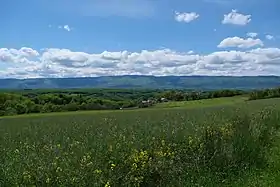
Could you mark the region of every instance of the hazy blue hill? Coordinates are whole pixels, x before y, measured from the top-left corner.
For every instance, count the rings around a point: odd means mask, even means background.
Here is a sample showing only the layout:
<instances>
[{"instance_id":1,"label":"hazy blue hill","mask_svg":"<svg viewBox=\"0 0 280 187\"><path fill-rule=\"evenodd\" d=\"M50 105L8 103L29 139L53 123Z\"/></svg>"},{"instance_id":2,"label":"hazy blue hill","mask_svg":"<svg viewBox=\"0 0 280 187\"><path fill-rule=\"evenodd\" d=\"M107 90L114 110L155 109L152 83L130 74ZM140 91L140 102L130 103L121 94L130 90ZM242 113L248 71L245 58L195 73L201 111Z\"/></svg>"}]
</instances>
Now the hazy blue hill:
<instances>
[{"instance_id":1,"label":"hazy blue hill","mask_svg":"<svg viewBox=\"0 0 280 187\"><path fill-rule=\"evenodd\" d=\"M280 86L280 77L272 76L260 76L250 77L246 76L242 77L220 76L164 76L160 77L150 76L146 76L128 75L126 76L109 76L97 77L75 78L49 78L27 79L0 79L0 89L23 89L54 88L59 88L63 89L68 88L149 88L158 89L164 88L169 89L173 88L182 89L201 89L205 90L214 89L227 89L231 88L240 89L255 89L268 88Z\"/></svg>"}]
</instances>

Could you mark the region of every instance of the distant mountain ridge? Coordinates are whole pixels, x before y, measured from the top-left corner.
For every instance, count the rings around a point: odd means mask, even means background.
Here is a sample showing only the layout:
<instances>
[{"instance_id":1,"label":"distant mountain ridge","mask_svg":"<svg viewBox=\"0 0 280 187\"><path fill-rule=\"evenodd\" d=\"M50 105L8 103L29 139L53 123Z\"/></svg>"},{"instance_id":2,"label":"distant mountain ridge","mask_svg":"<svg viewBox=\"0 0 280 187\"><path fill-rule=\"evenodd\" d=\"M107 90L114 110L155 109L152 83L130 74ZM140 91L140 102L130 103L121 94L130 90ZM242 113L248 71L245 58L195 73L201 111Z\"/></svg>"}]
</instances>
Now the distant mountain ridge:
<instances>
[{"instance_id":1,"label":"distant mountain ridge","mask_svg":"<svg viewBox=\"0 0 280 187\"><path fill-rule=\"evenodd\" d=\"M229 89L243 89L241 90L270 88L280 86L280 77L276 76L245 76L241 77L225 76L163 76L159 77L155 76L133 75L126 75L122 76L113 76L91 77L67 78L46 78L24 79L0 79L0 89L52 89L89 88L135 88L158 89L193 89L206 90Z\"/></svg>"}]
</instances>

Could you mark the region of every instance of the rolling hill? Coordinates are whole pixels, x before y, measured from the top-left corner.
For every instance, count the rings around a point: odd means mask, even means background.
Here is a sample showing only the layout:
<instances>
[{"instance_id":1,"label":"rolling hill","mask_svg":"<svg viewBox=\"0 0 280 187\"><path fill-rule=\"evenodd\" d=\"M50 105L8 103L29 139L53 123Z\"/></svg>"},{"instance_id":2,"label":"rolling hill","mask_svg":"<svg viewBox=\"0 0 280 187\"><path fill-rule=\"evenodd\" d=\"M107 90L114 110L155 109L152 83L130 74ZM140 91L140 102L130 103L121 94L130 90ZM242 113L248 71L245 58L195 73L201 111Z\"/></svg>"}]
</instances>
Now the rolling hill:
<instances>
[{"instance_id":1,"label":"rolling hill","mask_svg":"<svg viewBox=\"0 0 280 187\"><path fill-rule=\"evenodd\" d=\"M60 89L79 88L142 88L165 89L193 89L206 90L229 89L233 88L236 89L248 90L253 89L259 89L275 87L280 86L280 77L274 76L245 76L241 77L223 76L163 76L159 77L153 76L127 75L123 76L113 76L91 77L65 78L47 78L25 79L0 79L0 89L45 89L56 88Z\"/></svg>"}]
</instances>

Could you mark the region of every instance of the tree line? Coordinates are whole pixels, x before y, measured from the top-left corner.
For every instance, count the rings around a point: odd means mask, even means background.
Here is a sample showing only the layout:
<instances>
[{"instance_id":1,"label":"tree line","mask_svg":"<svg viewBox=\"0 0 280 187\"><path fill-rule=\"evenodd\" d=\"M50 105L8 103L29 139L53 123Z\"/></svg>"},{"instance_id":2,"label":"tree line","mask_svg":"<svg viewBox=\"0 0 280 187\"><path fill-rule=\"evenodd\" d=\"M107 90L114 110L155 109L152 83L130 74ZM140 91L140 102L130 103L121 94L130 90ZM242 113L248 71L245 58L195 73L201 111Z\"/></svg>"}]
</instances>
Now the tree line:
<instances>
[{"instance_id":1,"label":"tree line","mask_svg":"<svg viewBox=\"0 0 280 187\"><path fill-rule=\"evenodd\" d=\"M192 91L188 92L172 90L170 91L164 92L160 95L164 98L174 101L188 101L192 100L209 99L223 97L231 97L244 94L246 92L239 90L222 90L212 91L202 92Z\"/></svg>"},{"instance_id":2,"label":"tree line","mask_svg":"<svg viewBox=\"0 0 280 187\"><path fill-rule=\"evenodd\" d=\"M92 110L109 110L131 108L140 108L152 106L154 103L169 101L181 101L205 99L224 97L230 97L243 94L244 92L237 90L222 90L205 92L177 90L109 90L103 89L105 90L86 91L72 90L66 91L61 90L46 92L48 91L29 90L9 92L0 92L0 116L21 114L36 113L60 112L67 111ZM152 101L151 102L143 103L146 100Z\"/></svg>"},{"instance_id":3,"label":"tree line","mask_svg":"<svg viewBox=\"0 0 280 187\"><path fill-rule=\"evenodd\" d=\"M271 98L275 98L280 97L280 88L272 88L274 89L269 89L259 90L251 92L249 96L249 100L265 99Z\"/></svg>"}]
</instances>

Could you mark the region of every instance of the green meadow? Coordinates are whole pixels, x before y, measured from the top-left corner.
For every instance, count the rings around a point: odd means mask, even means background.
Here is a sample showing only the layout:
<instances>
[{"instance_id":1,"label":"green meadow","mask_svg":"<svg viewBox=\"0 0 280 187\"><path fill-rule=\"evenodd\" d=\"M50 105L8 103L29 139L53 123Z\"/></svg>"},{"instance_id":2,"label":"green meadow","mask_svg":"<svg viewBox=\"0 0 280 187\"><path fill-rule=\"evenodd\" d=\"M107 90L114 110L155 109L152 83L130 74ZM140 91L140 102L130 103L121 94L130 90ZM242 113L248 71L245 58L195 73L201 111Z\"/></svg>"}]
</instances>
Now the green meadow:
<instances>
[{"instance_id":1,"label":"green meadow","mask_svg":"<svg viewBox=\"0 0 280 187\"><path fill-rule=\"evenodd\" d=\"M279 137L280 117L280 99L268 99L253 101L247 101L242 97L232 97L203 100L180 102L160 103L152 108L144 109L105 111L68 112L44 114L35 114L4 117L0 118L0 186L157 186L277 186L280 181L280 141Z\"/></svg>"}]
</instances>

